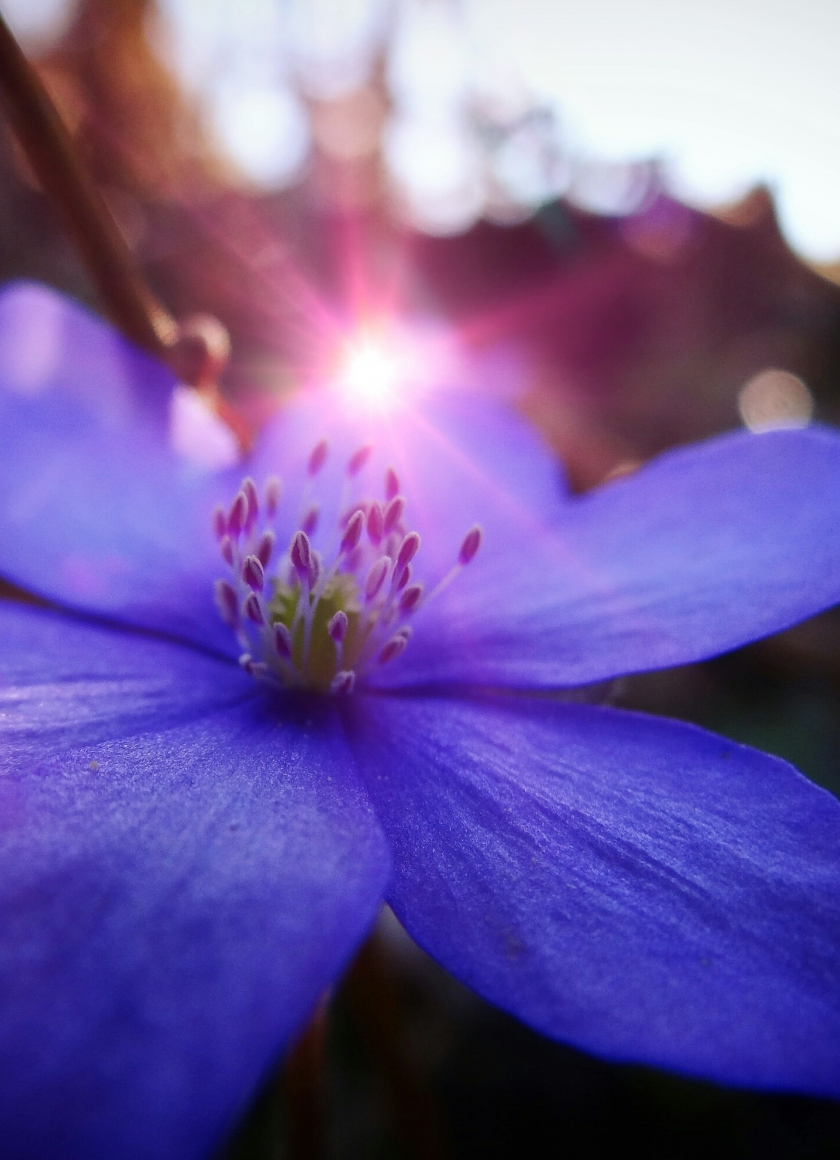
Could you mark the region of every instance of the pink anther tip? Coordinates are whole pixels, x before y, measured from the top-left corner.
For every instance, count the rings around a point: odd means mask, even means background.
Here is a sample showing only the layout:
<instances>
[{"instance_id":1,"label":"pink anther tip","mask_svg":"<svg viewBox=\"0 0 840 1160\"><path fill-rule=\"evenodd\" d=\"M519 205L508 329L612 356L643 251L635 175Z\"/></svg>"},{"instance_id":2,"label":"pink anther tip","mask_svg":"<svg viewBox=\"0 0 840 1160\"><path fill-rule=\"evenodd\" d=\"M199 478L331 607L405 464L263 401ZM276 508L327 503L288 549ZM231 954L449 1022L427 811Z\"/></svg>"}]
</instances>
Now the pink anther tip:
<instances>
[{"instance_id":1,"label":"pink anther tip","mask_svg":"<svg viewBox=\"0 0 840 1160\"><path fill-rule=\"evenodd\" d=\"M225 511L221 505L217 505L213 513L213 529L217 539L221 540L226 533L227 529L227 519Z\"/></svg>"},{"instance_id":2,"label":"pink anther tip","mask_svg":"<svg viewBox=\"0 0 840 1160\"><path fill-rule=\"evenodd\" d=\"M340 670L334 677L330 685L330 689L333 694L340 695L347 695L351 693L355 685L355 673L351 670Z\"/></svg>"},{"instance_id":3,"label":"pink anther tip","mask_svg":"<svg viewBox=\"0 0 840 1160\"><path fill-rule=\"evenodd\" d=\"M421 541L419 534L416 532L410 532L404 538L397 554L396 567L398 570L404 568L414 557L419 549Z\"/></svg>"},{"instance_id":4,"label":"pink anther tip","mask_svg":"<svg viewBox=\"0 0 840 1160\"><path fill-rule=\"evenodd\" d=\"M349 477L354 477L362 469L369 459L372 452L372 445L363 445L352 455L347 464L346 472Z\"/></svg>"},{"instance_id":5,"label":"pink anther tip","mask_svg":"<svg viewBox=\"0 0 840 1160\"><path fill-rule=\"evenodd\" d=\"M343 641L346 635L348 624L348 619L345 611L339 610L334 615L329 622L328 627L328 631L329 635L334 642L339 643Z\"/></svg>"},{"instance_id":6,"label":"pink anther tip","mask_svg":"<svg viewBox=\"0 0 840 1160\"><path fill-rule=\"evenodd\" d=\"M405 510L406 502L405 498L401 495L397 495L390 500L384 512L384 532L387 534L394 530L401 520Z\"/></svg>"},{"instance_id":7,"label":"pink anther tip","mask_svg":"<svg viewBox=\"0 0 840 1160\"><path fill-rule=\"evenodd\" d=\"M265 578L263 566L257 555L247 555L242 566L242 580L255 592L262 592Z\"/></svg>"},{"instance_id":8,"label":"pink anther tip","mask_svg":"<svg viewBox=\"0 0 840 1160\"><path fill-rule=\"evenodd\" d=\"M372 543L378 546L382 539L384 532L384 518L382 508L378 502L373 502L370 507L367 516L367 527L368 535Z\"/></svg>"},{"instance_id":9,"label":"pink anther tip","mask_svg":"<svg viewBox=\"0 0 840 1160\"><path fill-rule=\"evenodd\" d=\"M319 473L323 467L326 461L329 449L329 445L327 439L322 439L315 446L310 456L308 463L308 473L312 478Z\"/></svg>"},{"instance_id":10,"label":"pink anther tip","mask_svg":"<svg viewBox=\"0 0 840 1160\"><path fill-rule=\"evenodd\" d=\"M266 513L269 519L273 519L276 515L280 502L282 490L280 479L276 476L270 476L266 482L265 487L265 499Z\"/></svg>"},{"instance_id":11,"label":"pink anther tip","mask_svg":"<svg viewBox=\"0 0 840 1160\"><path fill-rule=\"evenodd\" d=\"M461 565L465 566L474 558L482 544L483 536L483 532L480 525L474 525L466 534L460 548L458 560Z\"/></svg>"},{"instance_id":12,"label":"pink anther tip","mask_svg":"<svg viewBox=\"0 0 840 1160\"><path fill-rule=\"evenodd\" d=\"M366 600L370 601L374 599L381 589L388 573L391 563L390 558L386 556L382 556L372 564L366 579L364 589Z\"/></svg>"},{"instance_id":13,"label":"pink anther tip","mask_svg":"<svg viewBox=\"0 0 840 1160\"><path fill-rule=\"evenodd\" d=\"M349 521L341 541L340 552L344 554L351 552L355 549L358 544L363 532L365 523L365 517L363 511L356 511Z\"/></svg>"},{"instance_id":14,"label":"pink anther tip","mask_svg":"<svg viewBox=\"0 0 840 1160\"><path fill-rule=\"evenodd\" d=\"M386 471L385 476L385 496L387 502L393 499L400 491L400 481L393 468L389 467Z\"/></svg>"},{"instance_id":15,"label":"pink anther tip","mask_svg":"<svg viewBox=\"0 0 840 1160\"><path fill-rule=\"evenodd\" d=\"M273 636L275 648L278 654L282 658L287 659L291 657L292 647L292 640L289 630L285 624L279 622L274 625L274 632Z\"/></svg>"},{"instance_id":16,"label":"pink anther tip","mask_svg":"<svg viewBox=\"0 0 840 1160\"><path fill-rule=\"evenodd\" d=\"M243 610L248 619L252 621L256 625L260 626L264 623L264 619L261 604L256 594L251 591L244 601Z\"/></svg>"},{"instance_id":17,"label":"pink anther tip","mask_svg":"<svg viewBox=\"0 0 840 1160\"><path fill-rule=\"evenodd\" d=\"M312 556L311 546L308 537L304 531L300 530L291 538L290 555L292 565L301 580L308 579L309 572Z\"/></svg>"}]
</instances>

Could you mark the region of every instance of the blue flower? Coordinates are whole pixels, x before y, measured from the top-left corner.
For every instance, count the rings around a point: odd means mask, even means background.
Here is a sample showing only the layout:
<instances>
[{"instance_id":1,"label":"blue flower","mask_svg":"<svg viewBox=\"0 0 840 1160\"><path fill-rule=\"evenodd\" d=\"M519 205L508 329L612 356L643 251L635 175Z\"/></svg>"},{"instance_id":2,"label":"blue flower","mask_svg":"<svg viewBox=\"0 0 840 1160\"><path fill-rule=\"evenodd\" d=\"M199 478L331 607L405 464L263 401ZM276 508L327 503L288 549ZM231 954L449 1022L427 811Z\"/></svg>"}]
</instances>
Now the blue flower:
<instances>
[{"instance_id":1,"label":"blue flower","mask_svg":"<svg viewBox=\"0 0 840 1160\"><path fill-rule=\"evenodd\" d=\"M840 804L781 761L683 724L555 697L556 691L707 657L788 625L840 600L840 439L824 430L729 436L673 452L580 500L566 496L551 460L526 428L484 399L434 398L393 418L354 420L303 401L268 431L247 468L259 485L279 471L286 485L270 546L237 496L240 474L199 472L168 450L169 377L100 324L45 290L22 286L0 300L0 574L53 602L51 608L2 605L0 667L0 1135L6 1157L199 1157L211 1152L329 984L338 977L386 898L414 939L470 987L541 1031L614 1060L633 1060L733 1084L840 1095ZM392 564L366 605L379 516L369 516L390 465L405 494L388 558L415 528L423 540L403 588ZM260 558L242 582L259 600L245 633L250 659L215 607L213 587L226 567L210 529L216 504L226 503L221 554L237 556L235 588L247 554ZM366 563L340 558L354 492L365 497ZM350 631L378 632L375 606L394 632L413 626L397 656L350 641ZM288 602L325 599L331 567L333 605L307 627ZM321 527L287 556L300 514L318 502ZM406 591L419 577L428 584L409 610L381 596ZM465 573L425 600L459 557ZM367 464L347 471L354 453L371 444ZM332 680L352 662L357 687ZM238 587L234 622L249 595Z\"/></svg>"}]
</instances>

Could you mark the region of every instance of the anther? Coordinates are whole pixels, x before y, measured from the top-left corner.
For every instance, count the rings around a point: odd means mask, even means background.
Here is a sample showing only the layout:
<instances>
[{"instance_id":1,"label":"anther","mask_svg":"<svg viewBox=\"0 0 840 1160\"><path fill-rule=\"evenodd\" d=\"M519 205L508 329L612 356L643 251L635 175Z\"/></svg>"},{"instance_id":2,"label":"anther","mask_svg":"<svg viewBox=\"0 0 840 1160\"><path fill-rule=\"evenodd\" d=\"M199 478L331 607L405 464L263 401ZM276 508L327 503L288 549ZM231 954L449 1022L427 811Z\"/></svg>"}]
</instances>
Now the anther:
<instances>
[{"instance_id":1,"label":"anther","mask_svg":"<svg viewBox=\"0 0 840 1160\"><path fill-rule=\"evenodd\" d=\"M340 544L340 553L345 554L353 551L358 544L363 532L365 523L364 513L361 511L356 511L348 523Z\"/></svg>"},{"instance_id":2,"label":"anther","mask_svg":"<svg viewBox=\"0 0 840 1160\"><path fill-rule=\"evenodd\" d=\"M271 560L275 543L275 536L273 532L268 529L261 537L256 550L256 554L264 568L267 568Z\"/></svg>"},{"instance_id":3,"label":"anther","mask_svg":"<svg viewBox=\"0 0 840 1160\"><path fill-rule=\"evenodd\" d=\"M280 504L281 494L282 489L280 479L276 476L272 476L267 479L265 486L265 498L266 514L269 519L274 519Z\"/></svg>"},{"instance_id":4,"label":"anther","mask_svg":"<svg viewBox=\"0 0 840 1160\"><path fill-rule=\"evenodd\" d=\"M348 623L348 619L345 611L339 610L333 616L329 622L328 627L328 634L335 643L341 643L344 639L347 631Z\"/></svg>"},{"instance_id":5,"label":"anther","mask_svg":"<svg viewBox=\"0 0 840 1160\"><path fill-rule=\"evenodd\" d=\"M251 529L256 521L258 515L259 509L258 497L256 487L252 478L247 477L241 486L242 493L245 497L247 504L247 509L245 519L243 525L247 531Z\"/></svg>"},{"instance_id":6,"label":"anther","mask_svg":"<svg viewBox=\"0 0 840 1160\"><path fill-rule=\"evenodd\" d=\"M228 535L224 535L220 542L220 551L223 558L227 564L231 566L233 565L234 557L232 541Z\"/></svg>"},{"instance_id":7,"label":"anther","mask_svg":"<svg viewBox=\"0 0 840 1160\"><path fill-rule=\"evenodd\" d=\"M264 618L259 599L255 593L251 591L246 598L243 605L243 610L248 619L258 626L264 625Z\"/></svg>"},{"instance_id":8,"label":"anther","mask_svg":"<svg viewBox=\"0 0 840 1160\"><path fill-rule=\"evenodd\" d=\"M408 638L401 634L397 634L388 641L379 654L379 663L384 664L389 662L399 656L404 650L408 642Z\"/></svg>"},{"instance_id":9,"label":"anther","mask_svg":"<svg viewBox=\"0 0 840 1160\"><path fill-rule=\"evenodd\" d=\"M227 521L228 534L234 539L238 537L244 525L247 515L248 505L246 497L241 491L237 493L230 510Z\"/></svg>"},{"instance_id":10,"label":"anther","mask_svg":"<svg viewBox=\"0 0 840 1160\"><path fill-rule=\"evenodd\" d=\"M474 525L467 533L461 545L459 552L459 563L464 566L471 562L480 548L483 538L483 532L480 525Z\"/></svg>"},{"instance_id":11,"label":"anther","mask_svg":"<svg viewBox=\"0 0 840 1160\"><path fill-rule=\"evenodd\" d=\"M319 522L320 508L318 504L313 504L306 512L301 522L301 528L308 536L312 536L316 530Z\"/></svg>"},{"instance_id":12,"label":"anther","mask_svg":"<svg viewBox=\"0 0 840 1160\"><path fill-rule=\"evenodd\" d=\"M312 478L319 473L323 467L327 458L329 447L327 439L322 439L316 445L310 456L308 464L308 473Z\"/></svg>"},{"instance_id":13,"label":"anther","mask_svg":"<svg viewBox=\"0 0 840 1160\"><path fill-rule=\"evenodd\" d=\"M362 445L351 457L347 464L346 471L347 475L352 478L362 469L367 462L372 452L372 445Z\"/></svg>"},{"instance_id":14,"label":"anther","mask_svg":"<svg viewBox=\"0 0 840 1160\"><path fill-rule=\"evenodd\" d=\"M377 547L382 539L384 531L384 518L382 508L378 502L373 502L370 507L367 514L367 530L370 541Z\"/></svg>"},{"instance_id":15,"label":"anther","mask_svg":"<svg viewBox=\"0 0 840 1160\"><path fill-rule=\"evenodd\" d=\"M308 580L309 571L312 555L311 547L308 537L304 531L297 531L291 540L290 555L292 565L301 581Z\"/></svg>"},{"instance_id":16,"label":"anther","mask_svg":"<svg viewBox=\"0 0 840 1160\"><path fill-rule=\"evenodd\" d=\"M213 528L217 539L221 540L226 533L227 527L227 522L225 510L221 505L217 505L214 510L213 515Z\"/></svg>"},{"instance_id":17,"label":"anther","mask_svg":"<svg viewBox=\"0 0 840 1160\"><path fill-rule=\"evenodd\" d=\"M367 575L364 588L365 597L368 602L372 601L380 591L388 573L391 563L390 557L382 556L373 563Z\"/></svg>"},{"instance_id":18,"label":"anther","mask_svg":"<svg viewBox=\"0 0 840 1160\"><path fill-rule=\"evenodd\" d=\"M397 592L405 588L411 578L412 570L411 566L409 563L399 572L397 582L395 587Z\"/></svg>"},{"instance_id":19,"label":"anther","mask_svg":"<svg viewBox=\"0 0 840 1160\"><path fill-rule=\"evenodd\" d=\"M333 694L340 695L347 695L351 693L355 684L355 673L351 670L340 670L333 678L330 685L330 690Z\"/></svg>"},{"instance_id":20,"label":"anther","mask_svg":"<svg viewBox=\"0 0 840 1160\"><path fill-rule=\"evenodd\" d=\"M233 587L227 580L216 580L214 589L217 606L225 623L234 630L238 629L240 620L237 596Z\"/></svg>"},{"instance_id":21,"label":"anther","mask_svg":"<svg viewBox=\"0 0 840 1160\"><path fill-rule=\"evenodd\" d=\"M385 496L387 502L393 499L400 491L400 482L393 468L389 467L386 471L385 476Z\"/></svg>"},{"instance_id":22,"label":"anther","mask_svg":"<svg viewBox=\"0 0 840 1160\"><path fill-rule=\"evenodd\" d=\"M318 553L313 551L311 554L307 577L309 587L310 591L314 590L320 577L322 570L322 566L320 557Z\"/></svg>"},{"instance_id":23,"label":"anther","mask_svg":"<svg viewBox=\"0 0 840 1160\"><path fill-rule=\"evenodd\" d=\"M403 568L413 559L420 547L420 535L416 532L410 532L404 538L398 552L396 562L396 568L399 569Z\"/></svg>"},{"instance_id":24,"label":"anther","mask_svg":"<svg viewBox=\"0 0 840 1160\"><path fill-rule=\"evenodd\" d=\"M255 592L262 592L264 585L264 571L262 563L256 555L248 555L245 559L242 566L242 580Z\"/></svg>"},{"instance_id":25,"label":"anther","mask_svg":"<svg viewBox=\"0 0 840 1160\"><path fill-rule=\"evenodd\" d=\"M281 622L274 624L274 645L277 652L280 657L286 659L291 658L292 646L292 641L290 632L286 625Z\"/></svg>"},{"instance_id":26,"label":"anther","mask_svg":"<svg viewBox=\"0 0 840 1160\"><path fill-rule=\"evenodd\" d=\"M258 679L266 677L268 672L268 667L265 663L255 661L249 653L245 653L240 656L239 661L240 665L248 675Z\"/></svg>"},{"instance_id":27,"label":"anther","mask_svg":"<svg viewBox=\"0 0 840 1160\"><path fill-rule=\"evenodd\" d=\"M423 594L423 585L418 583L410 586L406 588L401 597L399 606L402 613L407 614L414 612L419 604Z\"/></svg>"},{"instance_id":28,"label":"anther","mask_svg":"<svg viewBox=\"0 0 840 1160\"><path fill-rule=\"evenodd\" d=\"M400 521L404 512L406 504L405 498L401 495L397 495L390 500L385 510L383 519L384 525L384 532L387 534L394 530Z\"/></svg>"}]
</instances>

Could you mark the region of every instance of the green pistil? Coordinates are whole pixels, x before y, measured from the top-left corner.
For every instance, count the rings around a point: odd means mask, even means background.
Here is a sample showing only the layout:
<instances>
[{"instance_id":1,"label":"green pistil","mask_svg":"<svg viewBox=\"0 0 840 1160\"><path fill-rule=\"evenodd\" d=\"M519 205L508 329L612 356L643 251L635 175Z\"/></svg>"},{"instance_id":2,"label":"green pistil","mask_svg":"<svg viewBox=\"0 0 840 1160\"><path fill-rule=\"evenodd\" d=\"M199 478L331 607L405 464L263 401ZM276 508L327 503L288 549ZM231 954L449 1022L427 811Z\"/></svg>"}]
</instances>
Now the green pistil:
<instances>
[{"instance_id":1,"label":"green pistil","mask_svg":"<svg viewBox=\"0 0 840 1160\"><path fill-rule=\"evenodd\" d=\"M313 611L309 643L308 658L305 654L305 627L303 609L295 627L292 643L292 663L304 685L326 692L338 670L336 646L329 635L328 624L337 611L344 611L348 620L347 632L343 644L341 668L352 668L364 646L374 625L362 615L359 586L354 576L340 572L329 580L320 594ZM273 593L268 604L268 614L272 624L282 623L291 631L297 615L301 594L301 588L275 581Z\"/></svg>"}]
</instances>

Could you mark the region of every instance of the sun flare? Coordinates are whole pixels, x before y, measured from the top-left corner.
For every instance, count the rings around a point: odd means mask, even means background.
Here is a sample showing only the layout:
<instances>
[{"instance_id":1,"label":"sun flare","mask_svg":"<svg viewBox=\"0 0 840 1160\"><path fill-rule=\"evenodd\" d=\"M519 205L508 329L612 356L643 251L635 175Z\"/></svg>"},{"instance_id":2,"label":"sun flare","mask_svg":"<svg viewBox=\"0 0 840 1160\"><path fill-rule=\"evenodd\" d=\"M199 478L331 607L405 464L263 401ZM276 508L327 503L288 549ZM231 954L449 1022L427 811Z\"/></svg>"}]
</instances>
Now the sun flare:
<instances>
[{"instance_id":1,"label":"sun flare","mask_svg":"<svg viewBox=\"0 0 840 1160\"><path fill-rule=\"evenodd\" d=\"M337 381L341 390L351 401L373 409L386 409L396 401L406 372L405 360L397 346L379 335L366 333L357 336L346 344L339 362Z\"/></svg>"}]
</instances>

